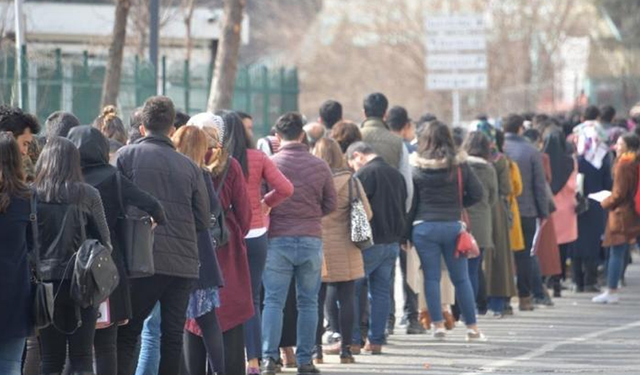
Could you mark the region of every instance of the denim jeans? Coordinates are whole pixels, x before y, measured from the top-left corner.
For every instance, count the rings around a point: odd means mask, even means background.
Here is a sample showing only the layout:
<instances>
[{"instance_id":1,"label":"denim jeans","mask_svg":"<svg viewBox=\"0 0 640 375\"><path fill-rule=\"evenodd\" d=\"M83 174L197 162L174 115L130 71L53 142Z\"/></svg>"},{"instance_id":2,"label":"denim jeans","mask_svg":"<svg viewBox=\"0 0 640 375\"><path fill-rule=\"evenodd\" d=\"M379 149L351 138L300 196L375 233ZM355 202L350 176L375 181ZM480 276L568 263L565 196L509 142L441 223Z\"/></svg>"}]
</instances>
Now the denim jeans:
<instances>
[{"instance_id":1,"label":"denim jeans","mask_svg":"<svg viewBox=\"0 0 640 375\"><path fill-rule=\"evenodd\" d=\"M141 347L136 371L135 375L154 375L158 374L160 359L161 324L161 314L160 303L157 302L151 313L144 322L144 326L141 335Z\"/></svg>"},{"instance_id":2,"label":"denim jeans","mask_svg":"<svg viewBox=\"0 0 640 375\"><path fill-rule=\"evenodd\" d=\"M399 244L394 243L392 244L381 244L375 245L363 251L363 257L365 272L365 277L368 282L370 311L369 318L369 324L368 339L371 344L382 345L385 339L385 330L390 308L390 289L392 280L391 278L392 272L399 254ZM359 327L356 325L353 331L353 343L360 345L362 339ZM365 279L356 280L356 298L360 297ZM360 317L360 308L356 304L356 317Z\"/></svg>"},{"instance_id":3,"label":"denim jeans","mask_svg":"<svg viewBox=\"0 0 640 375\"><path fill-rule=\"evenodd\" d=\"M459 305L466 324L471 325L476 325L475 300L471 283L469 277L467 257L454 257L457 237L461 229L461 224L455 220L450 222L424 222L415 226L413 232L413 241L420 259L424 276L425 291L428 308L433 322L438 323L443 322L440 290L441 268L441 257L443 257L447 266L451 280L455 287L456 298Z\"/></svg>"},{"instance_id":4,"label":"denim jeans","mask_svg":"<svg viewBox=\"0 0 640 375\"><path fill-rule=\"evenodd\" d=\"M618 288L618 285L621 278L624 266L626 253L629 246L628 244L623 244L619 245L611 246L609 253L609 257L607 274L607 278L608 288L614 290Z\"/></svg>"},{"instance_id":5,"label":"denim jeans","mask_svg":"<svg viewBox=\"0 0 640 375\"><path fill-rule=\"evenodd\" d=\"M322 239L315 237L301 237L278 237L270 239L267 255L266 265L263 277L263 283L265 294L262 322L262 345L263 359L270 358L279 358L279 345L282 333L283 319L283 311L292 277L295 281L297 296L297 308L298 312L297 327L297 361L300 366L311 363L318 317L317 307L319 290L321 283L322 249Z\"/></svg>"},{"instance_id":6,"label":"denim jeans","mask_svg":"<svg viewBox=\"0 0 640 375\"><path fill-rule=\"evenodd\" d=\"M26 340L25 336L20 338L0 339L0 374L7 375L21 375L21 365L23 352Z\"/></svg>"},{"instance_id":7,"label":"denim jeans","mask_svg":"<svg viewBox=\"0 0 640 375\"><path fill-rule=\"evenodd\" d=\"M496 313L498 313L502 314L504 311L505 301L505 297L497 297L489 296L488 299L488 309Z\"/></svg>"}]
</instances>

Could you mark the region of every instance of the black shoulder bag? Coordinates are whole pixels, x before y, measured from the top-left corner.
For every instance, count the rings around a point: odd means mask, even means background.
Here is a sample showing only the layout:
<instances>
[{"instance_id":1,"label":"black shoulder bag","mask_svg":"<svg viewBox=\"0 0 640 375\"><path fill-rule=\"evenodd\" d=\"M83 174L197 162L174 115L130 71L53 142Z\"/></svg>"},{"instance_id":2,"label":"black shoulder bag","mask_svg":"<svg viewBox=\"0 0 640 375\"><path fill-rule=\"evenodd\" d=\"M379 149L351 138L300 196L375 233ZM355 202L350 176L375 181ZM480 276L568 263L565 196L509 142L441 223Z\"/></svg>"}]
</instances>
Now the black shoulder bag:
<instances>
[{"instance_id":1,"label":"black shoulder bag","mask_svg":"<svg viewBox=\"0 0 640 375\"><path fill-rule=\"evenodd\" d=\"M30 201L30 218L33 244L32 249L34 268L34 286L33 291L34 295L33 306L33 322L36 329L42 329L47 327L53 323L54 309L54 299L53 284L50 282L43 282L40 268L39 241L36 202L36 193L33 191Z\"/></svg>"},{"instance_id":2,"label":"black shoulder bag","mask_svg":"<svg viewBox=\"0 0 640 375\"><path fill-rule=\"evenodd\" d=\"M117 192L121 215L117 220L116 229L118 243L121 248L124 255L126 269L129 278L138 278L152 276L155 272L153 253L154 234L152 227L152 221L150 216L135 217L128 215L123 202L121 176L119 172L116 172Z\"/></svg>"},{"instance_id":3,"label":"black shoulder bag","mask_svg":"<svg viewBox=\"0 0 640 375\"><path fill-rule=\"evenodd\" d=\"M222 174L220 184L217 190L213 189L220 202L220 208L217 212L211 213L210 228L211 237L217 247L224 246L229 241L229 232L225 222L226 212L231 209L231 205L226 208L222 206L222 200L220 199L220 195L223 190L225 183L228 171L230 167L231 161L229 160Z\"/></svg>"}]
</instances>

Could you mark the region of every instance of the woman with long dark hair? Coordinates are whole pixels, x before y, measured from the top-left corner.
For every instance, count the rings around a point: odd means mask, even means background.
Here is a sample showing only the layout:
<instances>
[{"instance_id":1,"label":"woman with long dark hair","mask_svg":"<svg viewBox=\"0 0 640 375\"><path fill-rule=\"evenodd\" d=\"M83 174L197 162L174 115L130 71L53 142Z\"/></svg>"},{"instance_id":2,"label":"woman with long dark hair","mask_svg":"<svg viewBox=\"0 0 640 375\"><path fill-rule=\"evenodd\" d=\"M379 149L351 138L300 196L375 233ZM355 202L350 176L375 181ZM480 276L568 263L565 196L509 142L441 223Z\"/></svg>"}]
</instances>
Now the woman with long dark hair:
<instances>
[{"instance_id":1,"label":"woman with long dark hair","mask_svg":"<svg viewBox=\"0 0 640 375\"><path fill-rule=\"evenodd\" d=\"M96 330L94 341L97 373L101 375L115 375L117 371L117 336L118 326L127 323L132 316L129 283L126 272L123 253L117 239L117 219L126 213L121 209L130 206L135 207L151 215L155 223L162 225L166 221L164 211L159 201L154 197L141 190L109 164L109 156L110 148L108 139L96 128L89 126L81 126L73 128L69 133L68 139L72 141L78 149L80 153L82 172L85 182L98 190L102 200L111 237L113 248L112 257L117 267L120 278L120 283L110 296L108 302L110 321L107 326Z\"/></svg>"},{"instance_id":2,"label":"woman with long dark hair","mask_svg":"<svg viewBox=\"0 0 640 375\"><path fill-rule=\"evenodd\" d=\"M267 217L271 209L279 204L293 194L293 185L278 169L266 154L255 149L247 133L241 118L237 113L230 111L220 111L216 113L221 116L225 124L225 132L224 145L231 156L239 162L243 169L250 201L252 213L251 227L245 238L251 279L252 296L255 313L251 319L244 323L244 334L247 359L247 374L252 375L259 374L259 359L261 355L261 325L260 298L262 286L262 276L266 261L268 241L268 226ZM265 185L270 189L263 194L262 190Z\"/></svg>"},{"instance_id":3,"label":"woman with long dark hair","mask_svg":"<svg viewBox=\"0 0 640 375\"><path fill-rule=\"evenodd\" d=\"M72 142L65 138L51 137L44 148L36 166L36 177L34 183L38 200L39 249L41 266L40 271L44 280L53 282L55 298L54 309L54 324L40 331L41 355L41 373L46 374L56 374L62 372L68 354L70 373L93 374L93 344L97 315L96 310L92 307L82 308L72 299L70 291L75 253L86 239L95 239L111 250L110 235L100 194L96 189L83 182L79 151Z\"/></svg>"},{"instance_id":4,"label":"woman with long dark hair","mask_svg":"<svg viewBox=\"0 0 640 375\"><path fill-rule=\"evenodd\" d=\"M227 146L234 143L226 138L233 136L231 128L227 129L222 117L208 113L202 113L192 117L187 124L199 127L207 134L210 148L205 157L205 167L210 172L216 193L225 213L225 225L229 232L228 243L218 246L216 252L224 278L225 286L220 289L220 306L216 311L222 332L225 351L225 369L219 373L245 375L245 365L243 324L254 315L252 296L250 287L251 283L245 239L251 225L251 209L246 184L241 163L231 156ZM200 328L191 319L186 326L188 331L201 336Z\"/></svg>"},{"instance_id":5,"label":"woman with long dark hair","mask_svg":"<svg viewBox=\"0 0 640 375\"><path fill-rule=\"evenodd\" d=\"M445 339L446 333L441 309L440 288L440 258L444 257L467 328L466 340L471 341L487 340L477 327L473 289L469 279L467 258L455 256L457 238L462 229L461 219L462 210L479 202L483 195L482 185L468 164L465 154L457 152L449 127L442 122L433 121L420 133L418 144L418 152L411 155L410 160L413 167L413 179L416 190L413 223L413 240L422 264L427 302L434 328L434 338Z\"/></svg>"},{"instance_id":6,"label":"woman with long dark hair","mask_svg":"<svg viewBox=\"0 0 640 375\"><path fill-rule=\"evenodd\" d=\"M210 229L198 233L198 246L200 265L199 278L190 296L187 311L187 318L195 320L202 334L202 338L188 331L184 332L184 353L186 369L186 375L203 375L207 373L207 363L209 363L212 373L222 373L225 368L223 339L215 309L220 306L219 289L224 283L221 270L217 260L215 244L212 240ZM205 132L194 125L183 126L173 135L172 139L178 151L187 156L202 169L204 175L212 213L220 210L220 203L215 193L210 173L204 167L205 157L209 149L209 141Z\"/></svg>"},{"instance_id":7,"label":"woman with long dark hair","mask_svg":"<svg viewBox=\"0 0 640 375\"><path fill-rule=\"evenodd\" d=\"M0 304L0 363L0 373L8 375L20 375L22 356L26 338L32 333L31 308L31 291L28 255L33 245L30 223L30 203L31 193L25 183L25 175L23 171L21 154L17 141L10 132L0 132L0 245Z\"/></svg>"}]
</instances>

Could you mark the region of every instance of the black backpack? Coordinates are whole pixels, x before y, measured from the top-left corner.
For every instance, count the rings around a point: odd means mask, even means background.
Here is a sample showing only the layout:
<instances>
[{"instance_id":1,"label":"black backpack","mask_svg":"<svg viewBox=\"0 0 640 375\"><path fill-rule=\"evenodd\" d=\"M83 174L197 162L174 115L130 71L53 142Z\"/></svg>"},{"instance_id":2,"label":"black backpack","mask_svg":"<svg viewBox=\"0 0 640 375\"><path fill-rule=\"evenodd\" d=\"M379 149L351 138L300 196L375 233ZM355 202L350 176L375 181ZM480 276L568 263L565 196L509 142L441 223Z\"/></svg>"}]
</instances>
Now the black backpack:
<instances>
[{"instance_id":1,"label":"black backpack","mask_svg":"<svg viewBox=\"0 0 640 375\"><path fill-rule=\"evenodd\" d=\"M97 240L93 239L87 239L85 229L84 215L81 211L79 214L81 221L82 244L75 254L76 258L71 283L71 296L81 307L85 308L90 307L98 308L101 303L106 300L115 289L119 282L119 274L115 264L111 256L111 251Z\"/></svg>"},{"instance_id":2,"label":"black backpack","mask_svg":"<svg viewBox=\"0 0 640 375\"><path fill-rule=\"evenodd\" d=\"M220 199L220 194L223 189L231 162L229 161L224 169L218 189L214 191L220 203L219 209L211 214L210 227L210 232L211 238L216 246L218 247L226 245L229 239L229 232L225 222L226 212L231 209L231 205L226 208L222 206L222 202Z\"/></svg>"}]
</instances>

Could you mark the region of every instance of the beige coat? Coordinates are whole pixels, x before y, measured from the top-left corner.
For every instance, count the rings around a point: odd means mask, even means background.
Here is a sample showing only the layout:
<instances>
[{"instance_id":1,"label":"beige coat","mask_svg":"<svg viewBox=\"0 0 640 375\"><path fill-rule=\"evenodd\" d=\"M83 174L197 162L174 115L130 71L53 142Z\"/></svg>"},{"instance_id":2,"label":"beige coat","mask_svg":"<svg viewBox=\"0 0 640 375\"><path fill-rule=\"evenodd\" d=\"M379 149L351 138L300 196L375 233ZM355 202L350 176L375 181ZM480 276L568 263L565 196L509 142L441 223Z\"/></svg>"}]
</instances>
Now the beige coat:
<instances>
[{"instance_id":1,"label":"beige coat","mask_svg":"<svg viewBox=\"0 0 640 375\"><path fill-rule=\"evenodd\" d=\"M339 282L355 280L364 277L364 265L361 250L350 241L350 220L349 181L353 174L343 170L334 174L334 183L337 194L337 209L322 219L323 237L323 257L322 282ZM369 220L373 216L366 194L360 194ZM364 192L361 183L356 179L360 191Z\"/></svg>"}]
</instances>

